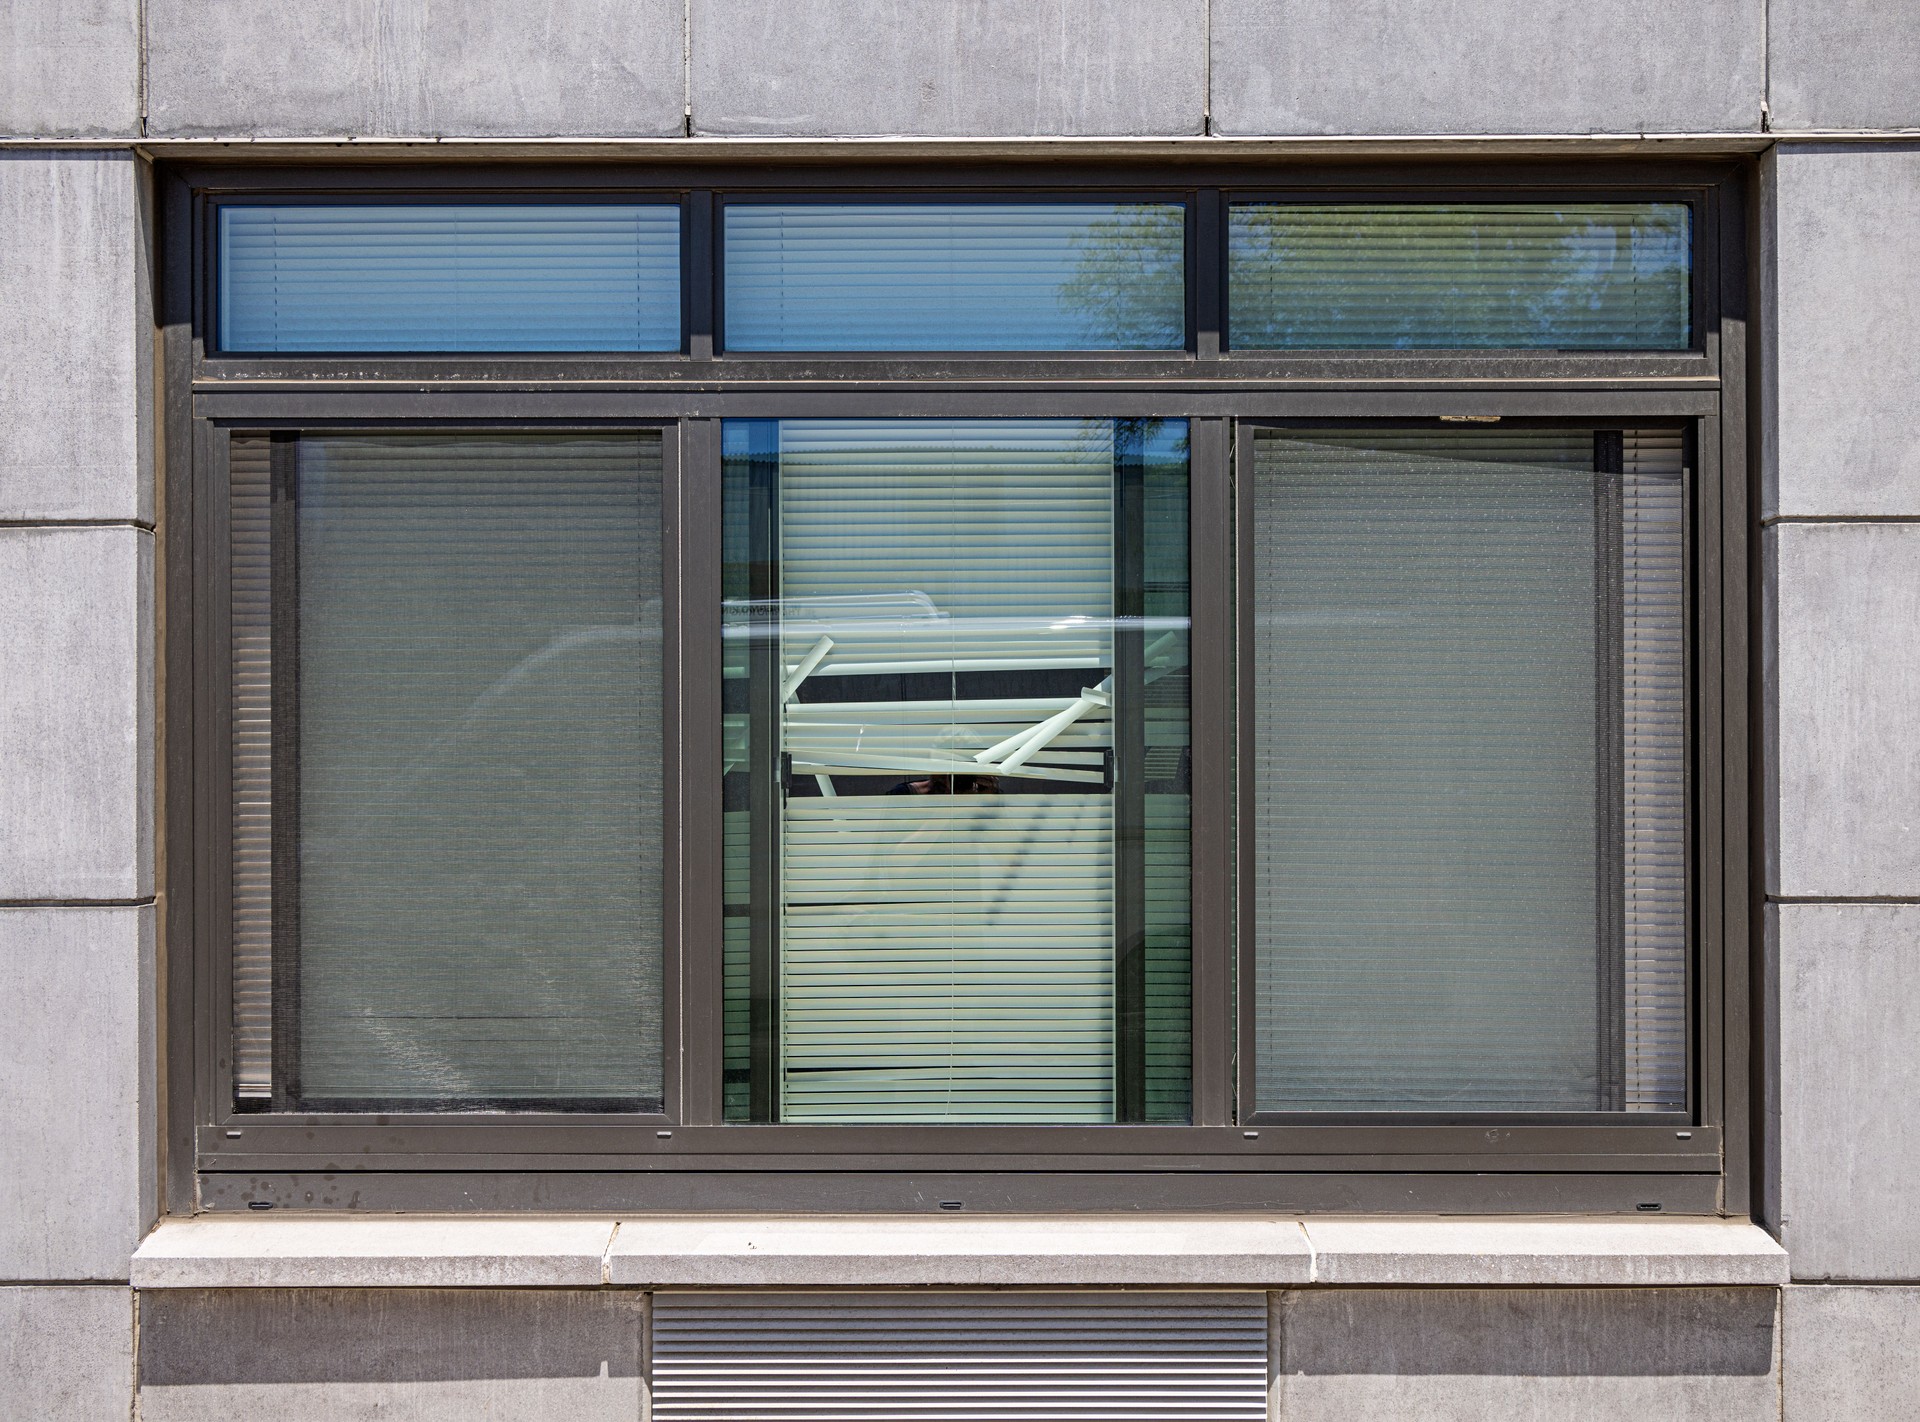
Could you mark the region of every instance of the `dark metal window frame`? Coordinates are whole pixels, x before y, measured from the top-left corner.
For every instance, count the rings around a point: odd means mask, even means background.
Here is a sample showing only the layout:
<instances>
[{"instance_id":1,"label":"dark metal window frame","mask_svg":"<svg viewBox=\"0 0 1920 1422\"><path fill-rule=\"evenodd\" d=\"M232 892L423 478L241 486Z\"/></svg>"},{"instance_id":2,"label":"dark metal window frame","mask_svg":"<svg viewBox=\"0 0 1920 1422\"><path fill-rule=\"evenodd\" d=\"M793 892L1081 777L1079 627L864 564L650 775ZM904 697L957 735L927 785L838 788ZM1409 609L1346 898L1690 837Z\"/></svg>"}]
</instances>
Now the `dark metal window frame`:
<instances>
[{"instance_id":1,"label":"dark metal window frame","mask_svg":"<svg viewBox=\"0 0 1920 1422\"><path fill-rule=\"evenodd\" d=\"M1751 1146L1750 628L1746 165L1695 162L1570 164L1002 164L188 167L162 173L164 416L164 899L169 1208L924 1209L1148 1209L1748 1212ZM1187 418L1192 431L1194 1125L993 1127L721 1125L719 714L720 420L725 417L1136 417ZM1612 428L1679 423L1693 432L1694 1107L1683 1116L1238 1118L1235 1111L1233 931L1231 547L1236 426L1494 416ZM664 553L678 570L669 597L667 1111L659 1116L514 1113L332 1115L235 1111L228 1052L224 459L232 431L507 428L665 430ZM241 356L211 352L209 207L220 200L400 195L653 197L683 204L683 351L631 355ZM851 198L1124 197L1187 202L1190 340L1186 353L755 355L716 354L718 203L801 192ZM1274 196L1525 200L1643 198L1691 203L1695 249L1694 350L1664 353L1513 351L1223 352L1226 201Z\"/></svg>"}]
</instances>

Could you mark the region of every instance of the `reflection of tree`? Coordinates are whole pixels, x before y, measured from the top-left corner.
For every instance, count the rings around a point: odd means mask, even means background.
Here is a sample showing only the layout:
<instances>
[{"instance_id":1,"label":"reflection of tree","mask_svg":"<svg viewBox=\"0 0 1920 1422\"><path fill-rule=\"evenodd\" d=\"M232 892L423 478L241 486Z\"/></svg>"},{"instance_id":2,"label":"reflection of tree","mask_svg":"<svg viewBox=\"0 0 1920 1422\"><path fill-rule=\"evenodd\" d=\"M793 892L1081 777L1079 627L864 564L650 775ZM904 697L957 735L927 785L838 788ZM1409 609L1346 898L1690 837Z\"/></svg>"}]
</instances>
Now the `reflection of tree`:
<instances>
[{"instance_id":1,"label":"reflection of tree","mask_svg":"<svg viewBox=\"0 0 1920 1422\"><path fill-rule=\"evenodd\" d=\"M1235 207L1230 232L1231 337L1239 347L1461 347L1524 346L1660 348L1684 345L1689 335L1689 212L1682 204L1596 204L1560 206L1272 205Z\"/></svg>"},{"instance_id":2,"label":"reflection of tree","mask_svg":"<svg viewBox=\"0 0 1920 1422\"><path fill-rule=\"evenodd\" d=\"M1074 239L1078 257L1075 273L1059 288L1061 309L1077 316L1091 345L1114 350L1178 350L1185 345L1185 208L1174 204L1125 204L1086 228Z\"/></svg>"}]
</instances>

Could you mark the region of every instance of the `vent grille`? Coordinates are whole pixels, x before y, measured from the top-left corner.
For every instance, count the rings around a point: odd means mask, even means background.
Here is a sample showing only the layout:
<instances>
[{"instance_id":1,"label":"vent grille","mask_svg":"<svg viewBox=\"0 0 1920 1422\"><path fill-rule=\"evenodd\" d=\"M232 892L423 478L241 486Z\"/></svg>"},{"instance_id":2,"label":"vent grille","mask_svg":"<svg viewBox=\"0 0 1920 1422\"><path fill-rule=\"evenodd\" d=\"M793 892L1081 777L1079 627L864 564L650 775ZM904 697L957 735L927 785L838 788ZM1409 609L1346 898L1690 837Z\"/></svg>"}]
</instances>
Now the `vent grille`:
<instances>
[{"instance_id":1,"label":"vent grille","mask_svg":"<svg viewBox=\"0 0 1920 1422\"><path fill-rule=\"evenodd\" d=\"M1191 1419L1195 1422L1253 1422L1266 1416L1267 1342L1265 1296L1257 1293L955 1293L919 1294L661 1294L654 1299L654 1422L725 1419L729 1422L989 1422L1059 1419Z\"/></svg>"}]
</instances>

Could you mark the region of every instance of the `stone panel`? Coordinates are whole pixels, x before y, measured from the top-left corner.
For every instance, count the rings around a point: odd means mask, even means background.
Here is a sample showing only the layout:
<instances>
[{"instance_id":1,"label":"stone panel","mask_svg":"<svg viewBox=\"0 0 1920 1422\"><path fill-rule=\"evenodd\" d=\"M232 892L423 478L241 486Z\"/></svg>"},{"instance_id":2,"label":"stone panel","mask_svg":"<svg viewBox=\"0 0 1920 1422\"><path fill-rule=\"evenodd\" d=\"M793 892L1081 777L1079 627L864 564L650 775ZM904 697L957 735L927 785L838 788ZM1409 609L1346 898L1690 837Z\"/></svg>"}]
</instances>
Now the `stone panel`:
<instances>
[{"instance_id":1,"label":"stone panel","mask_svg":"<svg viewBox=\"0 0 1920 1422\"><path fill-rule=\"evenodd\" d=\"M1666 1422L1776 1422L1779 1407L1775 1289L1358 1289L1295 1290L1274 1295L1271 1416L1293 1422L1373 1422L1382 1418L1420 1418L1424 1422L1610 1422L1622 1418L1658 1418Z\"/></svg>"},{"instance_id":2,"label":"stone panel","mask_svg":"<svg viewBox=\"0 0 1920 1422\"><path fill-rule=\"evenodd\" d=\"M153 696L152 537L126 527L0 528L0 767L0 900L132 899L152 894Z\"/></svg>"},{"instance_id":3,"label":"stone panel","mask_svg":"<svg viewBox=\"0 0 1920 1422\"><path fill-rule=\"evenodd\" d=\"M127 152L14 150L0 153L0 366L0 519L152 519L151 380L153 344L141 164ZM55 5L16 5L12 11L57 14Z\"/></svg>"},{"instance_id":4,"label":"stone panel","mask_svg":"<svg viewBox=\"0 0 1920 1422\"><path fill-rule=\"evenodd\" d=\"M0 1121L7 1123L0 1135L0 1279L128 1279L131 1253L155 1213L154 954L152 908L0 908Z\"/></svg>"},{"instance_id":5,"label":"stone panel","mask_svg":"<svg viewBox=\"0 0 1920 1422\"><path fill-rule=\"evenodd\" d=\"M1763 0L1705 0L1679 7L1657 0L1621 0L1601 6L1583 0L1215 0L1211 29L1213 129L1226 135L1670 133L1759 129L1762 97Z\"/></svg>"},{"instance_id":6,"label":"stone panel","mask_svg":"<svg viewBox=\"0 0 1920 1422\"><path fill-rule=\"evenodd\" d=\"M1915 729L1920 726L1920 523L1781 523L1766 534L1768 592L1774 622L1769 674L1772 685L1772 757L1769 763L1771 890L1786 897L1875 897L1920 895L1920 755L1915 752Z\"/></svg>"},{"instance_id":7,"label":"stone panel","mask_svg":"<svg viewBox=\"0 0 1920 1422\"><path fill-rule=\"evenodd\" d=\"M14 0L0 8L0 135L44 137L138 136L139 0Z\"/></svg>"},{"instance_id":8,"label":"stone panel","mask_svg":"<svg viewBox=\"0 0 1920 1422\"><path fill-rule=\"evenodd\" d=\"M662 136L682 133L684 111L684 7L680 0L468 0L460 5L434 6L427 0L343 0L329 4L261 4L254 0L147 0L149 129L152 135L557 136Z\"/></svg>"},{"instance_id":9,"label":"stone panel","mask_svg":"<svg viewBox=\"0 0 1920 1422\"><path fill-rule=\"evenodd\" d=\"M1770 107L1774 129L1920 129L1920 5L1886 0L1770 0L1768 15Z\"/></svg>"},{"instance_id":10,"label":"stone panel","mask_svg":"<svg viewBox=\"0 0 1920 1422\"><path fill-rule=\"evenodd\" d=\"M642 1351L645 1299L639 1293L561 1290L249 1290L237 1291L164 1290L141 1293L139 1400L141 1422L219 1422L272 1416L278 1422L472 1422L476 1418L564 1418L568 1422L630 1422L643 1415Z\"/></svg>"},{"instance_id":11,"label":"stone panel","mask_svg":"<svg viewBox=\"0 0 1920 1422\"><path fill-rule=\"evenodd\" d=\"M963 0L959 3L903 4L896 0L692 0L690 89L694 133L714 135L1156 136L1204 131L1206 0Z\"/></svg>"},{"instance_id":12,"label":"stone panel","mask_svg":"<svg viewBox=\"0 0 1920 1422\"><path fill-rule=\"evenodd\" d=\"M1782 1342L1784 1388L1783 1422L1911 1422L1920 1403L1920 1286L1880 1286L1803 1285L1787 1288L1783 1301Z\"/></svg>"},{"instance_id":13,"label":"stone panel","mask_svg":"<svg viewBox=\"0 0 1920 1422\"><path fill-rule=\"evenodd\" d=\"M1795 1279L1920 1279L1920 1013L1916 1013L1914 984L1920 977L1920 905L1774 905L1779 966L1782 1233Z\"/></svg>"},{"instance_id":14,"label":"stone panel","mask_svg":"<svg viewBox=\"0 0 1920 1422\"><path fill-rule=\"evenodd\" d=\"M1766 164L1763 280L1770 286L1776 320L1762 327L1769 359L1762 394L1775 453L1766 463L1765 513L1785 515L1920 515L1920 409L1911 396L1920 383L1920 347L1911 334L1920 327L1920 145L1786 145L1774 150Z\"/></svg>"},{"instance_id":15,"label":"stone panel","mask_svg":"<svg viewBox=\"0 0 1920 1422\"><path fill-rule=\"evenodd\" d=\"M134 1335L132 1291L123 1286L29 1286L0 1286L0 1417L38 1422L99 1422L131 1416Z\"/></svg>"}]
</instances>

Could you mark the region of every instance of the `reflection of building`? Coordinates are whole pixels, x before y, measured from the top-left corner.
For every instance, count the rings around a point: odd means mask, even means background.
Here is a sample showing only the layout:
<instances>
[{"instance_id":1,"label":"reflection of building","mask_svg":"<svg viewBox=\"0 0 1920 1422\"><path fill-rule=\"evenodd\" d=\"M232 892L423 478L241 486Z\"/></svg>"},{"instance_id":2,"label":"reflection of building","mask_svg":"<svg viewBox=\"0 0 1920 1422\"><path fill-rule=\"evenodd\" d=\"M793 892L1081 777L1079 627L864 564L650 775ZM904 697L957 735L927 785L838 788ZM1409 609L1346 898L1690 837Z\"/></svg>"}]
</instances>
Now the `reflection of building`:
<instances>
[{"instance_id":1,"label":"reflection of building","mask_svg":"<svg viewBox=\"0 0 1920 1422\"><path fill-rule=\"evenodd\" d=\"M0 701L0 1417L1006 1417L1902 1417L1920 1394L1920 1249L1912 1175L1916 603L1913 316L1920 307L1920 23L1901 5L1725 0L1687 8L1452 5L1393 42L1364 6L1177 0L1151 5L587 4L350 7L18 2L0 32Z\"/></svg>"}]
</instances>

